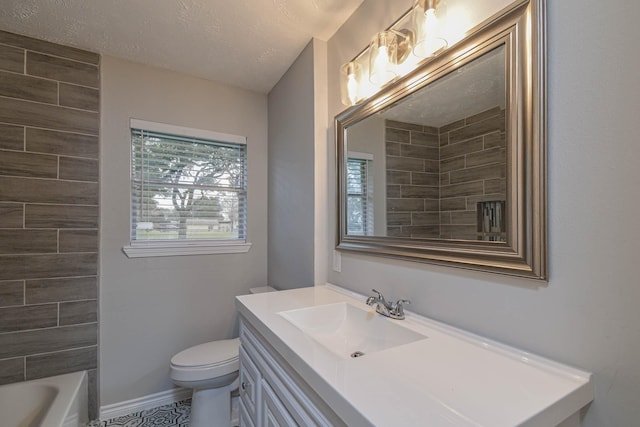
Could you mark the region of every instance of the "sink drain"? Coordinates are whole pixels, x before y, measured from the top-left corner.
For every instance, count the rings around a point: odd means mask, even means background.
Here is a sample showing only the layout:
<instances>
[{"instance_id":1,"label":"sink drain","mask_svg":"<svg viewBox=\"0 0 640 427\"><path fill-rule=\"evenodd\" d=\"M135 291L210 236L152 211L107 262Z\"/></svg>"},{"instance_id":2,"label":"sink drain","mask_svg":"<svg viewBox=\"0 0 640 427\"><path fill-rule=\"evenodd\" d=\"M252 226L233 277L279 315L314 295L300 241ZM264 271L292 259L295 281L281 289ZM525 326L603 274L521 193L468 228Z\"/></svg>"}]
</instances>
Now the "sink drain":
<instances>
[{"instance_id":1,"label":"sink drain","mask_svg":"<svg viewBox=\"0 0 640 427\"><path fill-rule=\"evenodd\" d=\"M366 354L360 351L355 351L349 356L352 358L356 358L361 357L365 355Z\"/></svg>"}]
</instances>

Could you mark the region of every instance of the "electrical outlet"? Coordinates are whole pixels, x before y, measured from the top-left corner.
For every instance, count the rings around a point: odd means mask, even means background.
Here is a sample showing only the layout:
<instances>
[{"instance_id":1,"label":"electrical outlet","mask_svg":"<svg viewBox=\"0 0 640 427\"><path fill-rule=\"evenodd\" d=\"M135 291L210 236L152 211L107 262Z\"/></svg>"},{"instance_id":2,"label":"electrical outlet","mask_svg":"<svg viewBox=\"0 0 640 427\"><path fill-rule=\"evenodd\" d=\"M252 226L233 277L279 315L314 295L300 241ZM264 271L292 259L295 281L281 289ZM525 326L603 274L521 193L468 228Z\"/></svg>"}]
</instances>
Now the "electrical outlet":
<instances>
[{"instance_id":1,"label":"electrical outlet","mask_svg":"<svg viewBox=\"0 0 640 427\"><path fill-rule=\"evenodd\" d=\"M341 254L338 250L333 250L333 270L336 272L341 272Z\"/></svg>"}]
</instances>

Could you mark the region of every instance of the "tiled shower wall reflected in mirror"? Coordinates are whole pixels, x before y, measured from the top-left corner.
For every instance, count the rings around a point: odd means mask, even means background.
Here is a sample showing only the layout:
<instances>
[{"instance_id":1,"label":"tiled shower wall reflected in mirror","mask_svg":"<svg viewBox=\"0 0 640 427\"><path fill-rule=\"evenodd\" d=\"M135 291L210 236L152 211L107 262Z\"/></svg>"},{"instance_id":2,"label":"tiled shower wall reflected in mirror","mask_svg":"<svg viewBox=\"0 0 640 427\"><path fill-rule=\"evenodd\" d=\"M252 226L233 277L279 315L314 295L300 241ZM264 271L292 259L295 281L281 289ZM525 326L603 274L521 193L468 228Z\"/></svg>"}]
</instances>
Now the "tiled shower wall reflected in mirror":
<instances>
[{"instance_id":1,"label":"tiled shower wall reflected in mirror","mask_svg":"<svg viewBox=\"0 0 640 427\"><path fill-rule=\"evenodd\" d=\"M386 171L387 177L387 235L395 237L477 240L504 240L506 234L493 228L491 236L483 228L484 220L479 219L478 212L479 203L500 203L503 210L506 197L506 159L505 110L496 107L440 127L385 120Z\"/></svg>"},{"instance_id":2,"label":"tiled shower wall reflected in mirror","mask_svg":"<svg viewBox=\"0 0 640 427\"><path fill-rule=\"evenodd\" d=\"M99 69L100 58L97 54L6 32L0 31L0 385L82 370L89 370L90 388L90 417L97 418L96 379L97 357L97 279L98 245Z\"/></svg>"}]
</instances>

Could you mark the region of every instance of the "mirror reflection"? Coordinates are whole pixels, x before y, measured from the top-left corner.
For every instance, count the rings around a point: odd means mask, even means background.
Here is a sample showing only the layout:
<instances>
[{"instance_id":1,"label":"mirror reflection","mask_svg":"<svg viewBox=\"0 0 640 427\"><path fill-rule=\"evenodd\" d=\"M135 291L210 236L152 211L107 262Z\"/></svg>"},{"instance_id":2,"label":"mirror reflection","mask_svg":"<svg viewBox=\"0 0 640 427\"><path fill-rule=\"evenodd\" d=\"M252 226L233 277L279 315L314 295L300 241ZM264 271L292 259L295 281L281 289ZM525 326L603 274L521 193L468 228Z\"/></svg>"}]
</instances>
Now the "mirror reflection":
<instances>
[{"instance_id":1,"label":"mirror reflection","mask_svg":"<svg viewBox=\"0 0 640 427\"><path fill-rule=\"evenodd\" d=\"M507 192L506 188L507 162L505 112L507 108L505 47L502 45L451 72L384 110L348 127L345 134L344 155L346 178L346 235L430 239L477 240L504 243L507 239Z\"/></svg>"}]
</instances>

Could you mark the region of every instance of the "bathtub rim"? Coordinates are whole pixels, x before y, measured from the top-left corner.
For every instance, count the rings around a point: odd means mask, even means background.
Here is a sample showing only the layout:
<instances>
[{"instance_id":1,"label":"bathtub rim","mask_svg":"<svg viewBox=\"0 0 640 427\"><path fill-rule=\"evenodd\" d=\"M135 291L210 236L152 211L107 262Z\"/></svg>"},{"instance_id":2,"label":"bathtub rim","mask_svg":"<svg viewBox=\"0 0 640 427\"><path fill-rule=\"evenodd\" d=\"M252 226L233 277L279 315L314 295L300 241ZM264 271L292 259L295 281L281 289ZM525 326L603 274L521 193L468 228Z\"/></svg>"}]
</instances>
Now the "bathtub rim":
<instances>
[{"instance_id":1,"label":"bathtub rim","mask_svg":"<svg viewBox=\"0 0 640 427\"><path fill-rule=\"evenodd\" d=\"M68 418L73 407L79 402L81 407L78 408L78 424L88 422L88 410L87 406L88 396L88 375L85 370L76 372L26 381L26 383L45 385L56 388L58 393L48 410L40 426L41 427L61 427L68 424Z\"/></svg>"}]
</instances>

